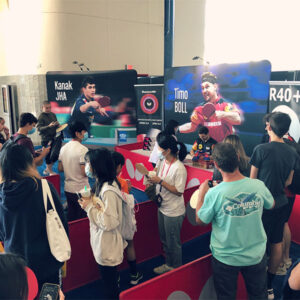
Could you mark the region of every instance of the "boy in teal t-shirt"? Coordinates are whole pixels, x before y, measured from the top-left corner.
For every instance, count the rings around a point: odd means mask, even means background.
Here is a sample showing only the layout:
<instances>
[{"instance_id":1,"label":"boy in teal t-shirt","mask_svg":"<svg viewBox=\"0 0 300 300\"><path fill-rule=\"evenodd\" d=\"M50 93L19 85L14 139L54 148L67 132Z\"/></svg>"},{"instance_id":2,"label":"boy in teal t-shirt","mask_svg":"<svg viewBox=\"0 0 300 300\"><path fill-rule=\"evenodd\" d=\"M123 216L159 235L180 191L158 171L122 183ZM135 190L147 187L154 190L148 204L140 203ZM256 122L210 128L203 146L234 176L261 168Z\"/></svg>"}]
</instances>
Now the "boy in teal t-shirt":
<instances>
[{"instance_id":1,"label":"boy in teal t-shirt","mask_svg":"<svg viewBox=\"0 0 300 300\"><path fill-rule=\"evenodd\" d=\"M266 244L266 236L261 218L263 209L271 209L274 205L274 200L271 194L262 181L246 178L240 172L238 166L238 157L232 145L225 143L219 143L214 148L212 157L215 162L216 167L221 173L223 177L223 182L213 188L209 189L207 182L201 183L196 213L196 219L197 223L204 225L212 222L212 230L210 247L213 255L212 262L215 288L217 293L218 299L226 298L235 300L237 279L239 272L243 275L247 289L249 298L266 298L267 294L266 269L266 260L265 256Z\"/></svg>"}]
</instances>

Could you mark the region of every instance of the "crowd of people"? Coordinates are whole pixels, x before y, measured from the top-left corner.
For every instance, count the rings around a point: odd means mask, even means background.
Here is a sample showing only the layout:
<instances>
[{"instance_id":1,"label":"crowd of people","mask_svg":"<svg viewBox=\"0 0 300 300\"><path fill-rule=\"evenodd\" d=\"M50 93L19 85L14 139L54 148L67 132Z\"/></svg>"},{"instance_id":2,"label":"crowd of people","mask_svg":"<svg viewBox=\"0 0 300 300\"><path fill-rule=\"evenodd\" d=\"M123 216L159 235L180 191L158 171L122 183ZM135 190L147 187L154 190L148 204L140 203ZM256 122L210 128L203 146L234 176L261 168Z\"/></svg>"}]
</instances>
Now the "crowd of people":
<instances>
[{"instance_id":1,"label":"crowd of people","mask_svg":"<svg viewBox=\"0 0 300 300\"><path fill-rule=\"evenodd\" d=\"M285 272L292 265L289 257L290 233L287 222L291 213L295 197L288 189L295 169L299 168L299 157L294 148L285 143L284 136L288 133L291 120L287 114L277 112L269 114L265 120L269 141L256 147L249 159L245 153L242 143L237 135L228 135L222 142L211 139L208 127L200 126L199 135L192 148L191 155L198 151L208 152L214 162L213 188L207 180L200 185L195 217L198 224L205 225L212 223L211 243L213 278L218 299L235 299L237 285L237 277L240 271L244 277L249 299L274 299L273 281L277 272ZM0 180L0 239L3 243L5 252L12 256L5 258L4 254L0 256L0 273L4 264L15 265L20 278L20 290L18 299L25 299L29 288L22 283L25 265L35 272L40 290L44 283L61 284L61 268L63 263L56 260L50 250L46 228L46 220L41 179L36 167L46 160L45 175L55 174L50 156L56 130L60 125L51 110L50 102L43 102L42 113L38 119L30 113L23 113L20 117L20 126L17 132L11 137L3 119L0 119ZM118 191L129 194L131 189L131 183L120 176L125 160L121 154L104 148L89 149L82 144L88 137L89 127L77 120L69 123L68 129L72 139L61 148L58 158L58 169L65 177L64 187L68 208L67 219L60 199L53 185L49 184L57 212L67 233L69 221L87 217L90 223L91 247L104 283L104 291L107 299L117 299L119 294L119 277L117 267L123 262L125 248L130 272L130 283L135 285L144 277L137 267L133 236L125 239L122 235L123 207ZM187 172L183 162L188 153L187 147L176 138L178 122L170 121L165 130L158 134L154 153L151 158L154 168L151 176L145 176L145 186L154 185L156 197L160 199L157 218L160 238L165 255L165 263L153 269L155 274L163 274L182 265L182 248L180 236L182 224L185 217L185 205L183 196L187 179ZM287 284L286 293L293 293L299 286L299 265L294 264ZM42 138L42 150L35 151L29 135L34 132L36 126ZM207 76L207 85L214 79ZM6 291L9 285L0 288ZM232 114L238 114L233 107Z\"/></svg>"}]
</instances>

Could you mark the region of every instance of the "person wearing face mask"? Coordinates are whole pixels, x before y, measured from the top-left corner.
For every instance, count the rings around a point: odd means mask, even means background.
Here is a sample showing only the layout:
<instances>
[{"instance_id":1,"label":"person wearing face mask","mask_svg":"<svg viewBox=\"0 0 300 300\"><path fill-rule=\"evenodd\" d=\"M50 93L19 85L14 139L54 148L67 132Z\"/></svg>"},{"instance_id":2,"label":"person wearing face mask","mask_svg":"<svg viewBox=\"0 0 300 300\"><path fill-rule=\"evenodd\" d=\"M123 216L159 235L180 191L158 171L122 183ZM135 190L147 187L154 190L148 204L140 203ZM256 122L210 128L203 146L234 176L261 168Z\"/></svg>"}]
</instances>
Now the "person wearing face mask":
<instances>
[{"instance_id":1,"label":"person wearing face mask","mask_svg":"<svg viewBox=\"0 0 300 300\"><path fill-rule=\"evenodd\" d=\"M85 162L84 158L86 153L88 152L88 148L81 143L88 138L87 130L84 124L80 122L76 121L69 125L69 131L73 139L61 148L58 160L58 169L60 172L64 172L65 178L64 188L67 201L68 205L68 221L72 221L78 219L86 217L86 213L81 209L78 203L78 198L77 193L84 189L89 189L90 188L87 175L85 171Z\"/></svg>"},{"instance_id":2,"label":"person wearing face mask","mask_svg":"<svg viewBox=\"0 0 300 300\"><path fill-rule=\"evenodd\" d=\"M42 146L47 147L50 143L50 151L46 157L45 159L47 168L43 171L44 176L45 175L51 175L55 174L52 169L53 162L51 162L50 156L54 138L56 134L56 130L59 126L57 119L55 114L51 112L51 106L50 102L46 101L44 101L42 107L42 112L39 116L38 119L37 128L41 137L41 140Z\"/></svg>"},{"instance_id":3,"label":"person wearing face mask","mask_svg":"<svg viewBox=\"0 0 300 300\"><path fill-rule=\"evenodd\" d=\"M95 184L92 190L93 197L82 197L78 201L82 209L86 211L90 222L90 237L91 246L95 259L98 264L103 282L103 288L106 299L119 299L118 275L118 271L117 267L123 262L123 252L127 245L121 234L122 215L122 201L119 197L113 190L108 190L109 186L120 191L121 186L117 179L116 168L110 150L103 148L99 148L88 151L85 157L86 161L86 173L90 176L95 178Z\"/></svg>"},{"instance_id":4,"label":"person wearing face mask","mask_svg":"<svg viewBox=\"0 0 300 300\"><path fill-rule=\"evenodd\" d=\"M179 123L175 120L169 120L165 127L165 129L161 132L168 135L172 135L177 141L177 139L175 135L178 130ZM151 153L149 158L149 162L151 162L154 167L155 167L159 158L158 156L159 154L158 145L157 140Z\"/></svg>"},{"instance_id":5,"label":"person wearing face mask","mask_svg":"<svg viewBox=\"0 0 300 300\"><path fill-rule=\"evenodd\" d=\"M42 147L41 151L35 151L34 148L32 141L28 136L29 135L33 134L36 130L35 125L36 127L37 120L35 116L33 114L29 113L22 113L20 116L19 124L19 128L17 132L13 135L13 138L16 144L22 145L28 148L32 155L34 159L34 163L37 167L38 166L42 164L43 160L48 154L50 150L50 147Z\"/></svg>"},{"instance_id":6,"label":"person wearing face mask","mask_svg":"<svg viewBox=\"0 0 300 300\"><path fill-rule=\"evenodd\" d=\"M166 263L152 270L157 274L161 274L169 271L182 265L182 249L180 237L180 233L185 214L185 207L183 195L187 178L187 172L185 167L182 162L185 158L187 154L186 146L182 142L177 142L173 136L161 133L157 136L157 140L160 160L159 160L155 169L157 175L148 179L150 182L156 184L156 194L160 194L163 200L158 210L158 219L159 233L166 259Z\"/></svg>"}]
</instances>

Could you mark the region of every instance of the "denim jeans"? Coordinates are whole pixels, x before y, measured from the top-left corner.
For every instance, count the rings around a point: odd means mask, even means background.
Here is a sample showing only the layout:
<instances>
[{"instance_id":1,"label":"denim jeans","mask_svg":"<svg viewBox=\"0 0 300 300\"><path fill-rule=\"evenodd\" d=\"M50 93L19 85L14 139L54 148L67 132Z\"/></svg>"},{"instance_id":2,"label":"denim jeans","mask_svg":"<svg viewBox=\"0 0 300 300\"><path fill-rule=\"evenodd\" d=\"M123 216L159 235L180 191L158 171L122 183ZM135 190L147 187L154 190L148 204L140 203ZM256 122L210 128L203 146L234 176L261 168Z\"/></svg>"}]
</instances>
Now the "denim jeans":
<instances>
[{"instance_id":1,"label":"denim jeans","mask_svg":"<svg viewBox=\"0 0 300 300\"><path fill-rule=\"evenodd\" d=\"M182 247L181 243L180 234L181 229L184 218L185 215L174 217L169 217L163 214L158 209L158 225L159 229L160 239L162 243L166 258L166 263L168 266L176 268L182 265Z\"/></svg>"},{"instance_id":2,"label":"denim jeans","mask_svg":"<svg viewBox=\"0 0 300 300\"><path fill-rule=\"evenodd\" d=\"M214 285L218 299L236 299L237 283L238 275L241 271L245 283L248 295L248 299L267 299L267 274L266 270L267 260L265 255L260 263L255 265L245 266L231 266L223 263L212 257L212 264Z\"/></svg>"}]
</instances>

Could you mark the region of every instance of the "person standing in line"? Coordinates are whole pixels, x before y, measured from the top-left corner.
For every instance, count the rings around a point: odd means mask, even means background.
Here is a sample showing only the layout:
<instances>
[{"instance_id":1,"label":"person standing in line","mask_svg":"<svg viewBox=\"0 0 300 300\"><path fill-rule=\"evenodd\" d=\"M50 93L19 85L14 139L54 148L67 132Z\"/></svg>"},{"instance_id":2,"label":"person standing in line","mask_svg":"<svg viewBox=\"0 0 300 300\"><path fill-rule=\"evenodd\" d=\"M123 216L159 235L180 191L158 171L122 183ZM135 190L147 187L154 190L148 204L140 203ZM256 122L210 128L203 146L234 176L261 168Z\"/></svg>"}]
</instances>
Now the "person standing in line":
<instances>
[{"instance_id":1,"label":"person standing in line","mask_svg":"<svg viewBox=\"0 0 300 300\"><path fill-rule=\"evenodd\" d=\"M160 158L155 169L157 175L149 178L149 182L156 185L156 194L160 194L161 198L163 199L158 210L158 219L159 233L166 259L166 263L153 269L154 273L158 274L162 274L182 265L182 246L180 238L181 227L185 216L185 207L183 195L187 178L187 170L182 162L185 158L187 154L186 146L182 142L177 142L173 136L162 133L157 136L158 149ZM177 148L179 144L180 149Z\"/></svg>"},{"instance_id":2,"label":"person standing in line","mask_svg":"<svg viewBox=\"0 0 300 300\"><path fill-rule=\"evenodd\" d=\"M161 132L165 134L172 135L177 141L176 134L179 124L176 120L169 120L165 128L165 129ZM152 151L149 158L149 162L155 167L159 158L158 155L159 155L158 144L156 140Z\"/></svg>"},{"instance_id":3,"label":"person standing in line","mask_svg":"<svg viewBox=\"0 0 300 300\"><path fill-rule=\"evenodd\" d=\"M251 167L250 162L249 164L250 159L246 154L242 143L238 135L229 135L224 139L224 143L227 143L232 144L239 158L239 169L242 175L246 176L244 177L249 177L250 175L250 171ZM215 181L222 181L222 176L220 172L219 172L217 168L214 168L213 176L212 180Z\"/></svg>"},{"instance_id":4,"label":"person standing in line","mask_svg":"<svg viewBox=\"0 0 300 300\"><path fill-rule=\"evenodd\" d=\"M271 211L264 211L262 218L270 247L270 256L268 264L268 299L274 299L273 282L276 273L282 259L283 251L282 246L284 226L288 209L288 200L285 193L285 187L291 184L294 172L297 165L297 152L284 142L283 137L289 130L291 119L287 114L279 112L274 112L269 115L268 121L266 129L270 138L270 143L262 144L255 147L250 160L251 168L250 177L262 180L270 191L275 200L275 208Z\"/></svg>"},{"instance_id":5,"label":"person standing in line","mask_svg":"<svg viewBox=\"0 0 300 300\"><path fill-rule=\"evenodd\" d=\"M88 151L88 148L81 143L88 138L87 130L84 124L79 121L69 124L69 131L73 139L62 147L59 156L58 170L61 172L64 172L65 178L64 189L68 205L68 221L72 221L78 219L86 217L86 213L81 209L78 203L78 197L77 193L84 188L88 189L90 188L87 176L85 172L85 155Z\"/></svg>"},{"instance_id":6,"label":"person standing in line","mask_svg":"<svg viewBox=\"0 0 300 300\"><path fill-rule=\"evenodd\" d=\"M238 274L241 272L243 276L247 290L249 299L267 299L266 257L265 253L267 240L261 218L263 212L263 208L270 209L274 207L274 200L271 194L262 181L252 179L245 177L240 173L238 156L233 146L228 143L219 143L215 145L212 155L216 167L222 175L223 181L214 187L210 188L207 180L200 184L198 202L196 208L196 222L200 225L206 225L212 222L212 229L210 245L212 253L212 264L214 285L218 299L236 299L236 295Z\"/></svg>"},{"instance_id":7,"label":"person standing in line","mask_svg":"<svg viewBox=\"0 0 300 300\"><path fill-rule=\"evenodd\" d=\"M34 133L35 133L36 129L37 120L35 116L33 114L29 113L22 113L20 116L20 121L19 119L20 126L18 130L13 136L13 138L16 144L22 145L28 148L32 155L34 160L35 165L38 166L42 164L43 163L43 159L47 156L50 151L50 147L42 147L41 151L35 151L34 148L32 141L28 136Z\"/></svg>"},{"instance_id":8,"label":"person standing in line","mask_svg":"<svg viewBox=\"0 0 300 300\"><path fill-rule=\"evenodd\" d=\"M137 271L136 256L133 238L131 240L127 240L128 245L126 249L127 256L127 260L130 270L130 282L133 286L134 285L138 284L141 279L143 278L143 274ZM124 156L120 153L116 151L112 152L112 157L115 164L117 178L121 186L121 191L125 193L129 194L131 189L131 184L130 180L126 180L121 177L122 166L123 167L125 163L125 161Z\"/></svg>"},{"instance_id":9,"label":"person standing in line","mask_svg":"<svg viewBox=\"0 0 300 300\"><path fill-rule=\"evenodd\" d=\"M52 169L53 164L51 161L50 157L53 141L56 134L56 130L59 126L57 119L55 114L51 112L51 106L50 102L46 101L44 101L42 107L42 112L38 118L37 127L37 128L41 137L41 143L43 147L46 147L50 145L50 150L48 154L45 158L46 165L46 169L43 171L43 175L52 175L56 174Z\"/></svg>"},{"instance_id":10,"label":"person standing in line","mask_svg":"<svg viewBox=\"0 0 300 300\"><path fill-rule=\"evenodd\" d=\"M85 170L88 177L95 178L95 184L92 190L92 197L83 197L78 201L80 205L86 212L90 222L90 234L91 245L94 256L99 268L104 285L105 299L118 299L119 294L118 279L119 277L117 267L123 262L123 252L127 245L121 234L122 214L122 199L112 190L105 190L107 186L111 186L116 189L121 189L116 176L116 170L111 153L108 149L102 148L88 151L85 157L86 163Z\"/></svg>"},{"instance_id":11,"label":"person standing in line","mask_svg":"<svg viewBox=\"0 0 300 300\"><path fill-rule=\"evenodd\" d=\"M28 149L24 146L16 144L10 144L1 151L0 160L0 167L1 171L0 182L0 239L4 244L4 249L6 253L10 252L21 256L25 260L28 267L33 270L38 280L40 290L44 282L60 284L60 269L63 263L56 260L50 250L46 226L46 216L43 198L43 194L41 178L34 165L32 155ZM52 184L49 182L50 191L51 191L56 210L67 233L68 227L64 214L60 198Z\"/></svg>"},{"instance_id":12,"label":"person standing in line","mask_svg":"<svg viewBox=\"0 0 300 300\"><path fill-rule=\"evenodd\" d=\"M1 149L3 144L10 138L10 134L9 129L5 126L5 122L4 118L0 117L0 151Z\"/></svg>"}]
</instances>

